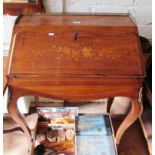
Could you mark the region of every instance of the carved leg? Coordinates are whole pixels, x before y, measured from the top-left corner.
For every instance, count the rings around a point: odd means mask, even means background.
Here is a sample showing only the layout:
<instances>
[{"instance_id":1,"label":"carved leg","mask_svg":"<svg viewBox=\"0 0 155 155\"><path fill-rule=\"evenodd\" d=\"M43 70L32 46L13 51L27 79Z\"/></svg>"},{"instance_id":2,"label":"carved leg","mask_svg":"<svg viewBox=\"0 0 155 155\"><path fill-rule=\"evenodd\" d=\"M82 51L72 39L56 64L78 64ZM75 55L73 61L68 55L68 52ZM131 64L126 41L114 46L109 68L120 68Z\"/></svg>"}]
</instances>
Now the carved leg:
<instances>
[{"instance_id":1,"label":"carved leg","mask_svg":"<svg viewBox=\"0 0 155 155\"><path fill-rule=\"evenodd\" d=\"M107 102L107 113L110 113L110 111L112 104L114 100L114 97L110 98L109 98Z\"/></svg>"},{"instance_id":2,"label":"carved leg","mask_svg":"<svg viewBox=\"0 0 155 155\"><path fill-rule=\"evenodd\" d=\"M138 101L139 100L133 100L132 102L131 109L126 117L119 127L116 133L116 142L117 146L119 144L122 137L124 133L130 125L134 123L141 114L143 109L142 103L141 105Z\"/></svg>"},{"instance_id":3,"label":"carved leg","mask_svg":"<svg viewBox=\"0 0 155 155\"><path fill-rule=\"evenodd\" d=\"M33 141L31 134L31 132L24 118L20 113L18 110L17 105L17 101L18 97L13 95L12 93L11 99L8 105L8 111L10 115L15 121L22 129L24 133L25 133L28 140L28 142L29 146L28 146L30 149Z\"/></svg>"}]
</instances>

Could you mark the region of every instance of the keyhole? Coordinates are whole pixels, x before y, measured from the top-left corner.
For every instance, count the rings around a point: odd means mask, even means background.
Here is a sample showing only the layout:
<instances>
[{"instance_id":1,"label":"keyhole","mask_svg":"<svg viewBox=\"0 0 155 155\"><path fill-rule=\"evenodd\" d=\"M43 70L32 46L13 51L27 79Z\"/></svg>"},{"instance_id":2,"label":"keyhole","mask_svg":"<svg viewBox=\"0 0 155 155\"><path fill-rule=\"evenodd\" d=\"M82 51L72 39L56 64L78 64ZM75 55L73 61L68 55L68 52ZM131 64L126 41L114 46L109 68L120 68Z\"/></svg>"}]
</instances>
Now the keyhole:
<instances>
[{"instance_id":1,"label":"keyhole","mask_svg":"<svg viewBox=\"0 0 155 155\"><path fill-rule=\"evenodd\" d=\"M78 33L74 33L74 40L77 40L79 37Z\"/></svg>"}]
</instances>

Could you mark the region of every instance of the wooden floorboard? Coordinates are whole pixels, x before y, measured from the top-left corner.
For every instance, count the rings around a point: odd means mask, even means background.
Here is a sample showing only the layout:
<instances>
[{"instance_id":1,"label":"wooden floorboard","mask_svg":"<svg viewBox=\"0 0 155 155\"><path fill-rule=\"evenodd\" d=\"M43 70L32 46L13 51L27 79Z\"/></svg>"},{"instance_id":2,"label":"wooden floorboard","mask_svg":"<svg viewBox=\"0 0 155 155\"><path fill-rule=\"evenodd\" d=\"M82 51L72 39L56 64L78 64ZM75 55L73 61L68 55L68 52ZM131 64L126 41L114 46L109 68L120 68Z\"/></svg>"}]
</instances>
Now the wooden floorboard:
<instances>
[{"instance_id":1,"label":"wooden floorboard","mask_svg":"<svg viewBox=\"0 0 155 155\"><path fill-rule=\"evenodd\" d=\"M124 135L121 141L119 146L118 147L118 154L121 155L149 155L147 144L141 127L140 124L139 120L137 121L130 127L129 128ZM115 132L117 128L121 121L119 120L112 120L114 126Z\"/></svg>"}]
</instances>

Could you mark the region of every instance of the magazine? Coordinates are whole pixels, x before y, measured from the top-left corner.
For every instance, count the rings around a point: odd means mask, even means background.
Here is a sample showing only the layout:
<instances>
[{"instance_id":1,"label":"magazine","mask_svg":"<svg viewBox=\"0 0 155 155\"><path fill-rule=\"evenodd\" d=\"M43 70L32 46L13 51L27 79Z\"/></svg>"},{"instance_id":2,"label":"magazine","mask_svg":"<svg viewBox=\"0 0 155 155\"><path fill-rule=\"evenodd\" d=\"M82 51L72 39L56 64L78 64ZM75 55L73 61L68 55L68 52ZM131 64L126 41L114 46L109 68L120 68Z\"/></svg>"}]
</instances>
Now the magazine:
<instances>
[{"instance_id":1,"label":"magazine","mask_svg":"<svg viewBox=\"0 0 155 155\"><path fill-rule=\"evenodd\" d=\"M111 125L110 120L108 115L78 115L80 116L76 116L76 134L81 136L85 135L83 136L98 136L111 135L112 133Z\"/></svg>"},{"instance_id":2,"label":"magazine","mask_svg":"<svg viewBox=\"0 0 155 155\"><path fill-rule=\"evenodd\" d=\"M112 135L106 135L102 136L76 136L76 155L117 155L116 149Z\"/></svg>"},{"instance_id":3,"label":"magazine","mask_svg":"<svg viewBox=\"0 0 155 155\"><path fill-rule=\"evenodd\" d=\"M117 155L116 147L114 142L112 128L110 119L108 115L78 115L80 116L76 116L76 155L95 155L93 154L100 155Z\"/></svg>"},{"instance_id":4,"label":"magazine","mask_svg":"<svg viewBox=\"0 0 155 155\"><path fill-rule=\"evenodd\" d=\"M39 115L39 117L40 119L48 121L51 120L52 117L53 119L53 115L55 115L54 118L57 114L57 117L61 117L61 115L65 115L63 116L70 114L70 116L72 115L74 117L78 115L78 108L74 107L37 107L37 111Z\"/></svg>"}]
</instances>

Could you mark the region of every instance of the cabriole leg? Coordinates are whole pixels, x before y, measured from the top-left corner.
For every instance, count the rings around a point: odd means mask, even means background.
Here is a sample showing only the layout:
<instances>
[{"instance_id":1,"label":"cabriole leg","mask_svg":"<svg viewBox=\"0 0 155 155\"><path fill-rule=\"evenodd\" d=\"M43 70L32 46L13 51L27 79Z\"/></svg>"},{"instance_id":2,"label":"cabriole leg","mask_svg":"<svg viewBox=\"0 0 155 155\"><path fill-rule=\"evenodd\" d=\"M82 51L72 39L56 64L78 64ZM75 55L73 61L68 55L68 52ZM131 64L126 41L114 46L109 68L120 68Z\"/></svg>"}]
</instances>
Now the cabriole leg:
<instances>
[{"instance_id":1,"label":"cabriole leg","mask_svg":"<svg viewBox=\"0 0 155 155\"><path fill-rule=\"evenodd\" d=\"M16 96L15 93L12 92L11 98L9 103L8 106L8 111L10 115L15 121L22 129L26 136L27 137L29 150L28 149L29 155L31 150L32 149L30 149L32 145L33 141L31 134L31 132L24 118L20 113L18 110L17 105L17 101L19 97L20 96Z\"/></svg>"},{"instance_id":2,"label":"cabriole leg","mask_svg":"<svg viewBox=\"0 0 155 155\"><path fill-rule=\"evenodd\" d=\"M128 114L125 118L124 120L119 127L116 133L116 144L119 145L121 139L124 133L130 125L132 125L137 119L141 114L143 109L142 103L141 105L138 101L139 100L133 100L132 102L131 109Z\"/></svg>"}]
</instances>

